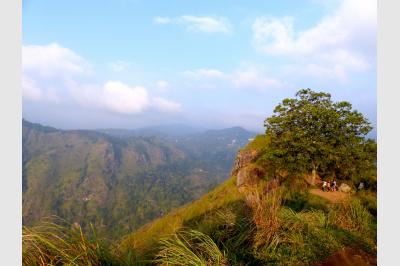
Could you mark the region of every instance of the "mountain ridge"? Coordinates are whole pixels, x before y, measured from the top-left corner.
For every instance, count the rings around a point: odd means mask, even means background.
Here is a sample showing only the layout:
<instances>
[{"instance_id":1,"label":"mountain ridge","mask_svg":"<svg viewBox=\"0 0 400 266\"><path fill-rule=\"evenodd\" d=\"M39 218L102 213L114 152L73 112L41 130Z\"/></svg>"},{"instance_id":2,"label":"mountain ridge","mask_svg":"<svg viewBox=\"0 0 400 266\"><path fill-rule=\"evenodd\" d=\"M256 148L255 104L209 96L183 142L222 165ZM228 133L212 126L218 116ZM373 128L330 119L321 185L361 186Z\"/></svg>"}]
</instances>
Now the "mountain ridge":
<instances>
[{"instance_id":1,"label":"mountain ridge","mask_svg":"<svg viewBox=\"0 0 400 266\"><path fill-rule=\"evenodd\" d=\"M228 146L232 139L216 140L215 144L207 145L209 135L193 135L190 139L179 137L178 145L175 141L176 137L165 138L158 136L137 136L122 138L91 130L60 130L23 120L23 224L34 225L43 217L54 214L72 221L81 223L85 229L93 222L102 232L115 236L128 232L168 211L200 196L227 178L236 153L240 146L237 144ZM239 142L244 143L252 133L235 135ZM218 134L211 137L217 138ZM217 147L216 152L212 152Z\"/></svg>"}]
</instances>

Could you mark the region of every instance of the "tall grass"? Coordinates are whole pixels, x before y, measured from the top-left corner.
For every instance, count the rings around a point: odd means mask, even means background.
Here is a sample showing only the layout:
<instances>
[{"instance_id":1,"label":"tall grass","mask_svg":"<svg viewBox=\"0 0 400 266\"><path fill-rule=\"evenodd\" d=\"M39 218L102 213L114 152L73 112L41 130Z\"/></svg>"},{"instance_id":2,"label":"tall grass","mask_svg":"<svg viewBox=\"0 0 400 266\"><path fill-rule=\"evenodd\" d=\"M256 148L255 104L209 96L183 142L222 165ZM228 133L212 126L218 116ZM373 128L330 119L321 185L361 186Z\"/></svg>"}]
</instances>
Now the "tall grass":
<instances>
[{"instance_id":1,"label":"tall grass","mask_svg":"<svg viewBox=\"0 0 400 266\"><path fill-rule=\"evenodd\" d=\"M177 265L200 266L209 266L213 265L218 266L229 265L228 261L225 256L211 238L199 231L181 229L171 237L160 240L161 249L153 262L164 265Z\"/></svg>"},{"instance_id":2,"label":"tall grass","mask_svg":"<svg viewBox=\"0 0 400 266\"><path fill-rule=\"evenodd\" d=\"M79 225L72 225L58 217L51 217L43 220L40 225L31 228L23 227L22 243L23 249L22 257L23 265L86 265L90 266L101 265L121 265L117 258L110 254L102 241L97 236L92 226L92 237L86 236Z\"/></svg>"},{"instance_id":3,"label":"tall grass","mask_svg":"<svg viewBox=\"0 0 400 266\"><path fill-rule=\"evenodd\" d=\"M360 200L356 199L353 199L348 202L338 205L334 206L329 213L329 219L331 223L339 227L343 228L347 230L361 233L365 233L369 232L372 222L373 217L369 212L362 204Z\"/></svg>"},{"instance_id":4,"label":"tall grass","mask_svg":"<svg viewBox=\"0 0 400 266\"><path fill-rule=\"evenodd\" d=\"M257 247L267 244L270 245L277 245L279 241L279 236L277 233L281 223L278 213L281 206L282 200L282 191L280 188L271 190L268 194L263 192L264 188L260 186L252 189L246 192L246 201L248 205L252 210L253 223L254 223L257 229L254 239L254 246Z\"/></svg>"}]
</instances>

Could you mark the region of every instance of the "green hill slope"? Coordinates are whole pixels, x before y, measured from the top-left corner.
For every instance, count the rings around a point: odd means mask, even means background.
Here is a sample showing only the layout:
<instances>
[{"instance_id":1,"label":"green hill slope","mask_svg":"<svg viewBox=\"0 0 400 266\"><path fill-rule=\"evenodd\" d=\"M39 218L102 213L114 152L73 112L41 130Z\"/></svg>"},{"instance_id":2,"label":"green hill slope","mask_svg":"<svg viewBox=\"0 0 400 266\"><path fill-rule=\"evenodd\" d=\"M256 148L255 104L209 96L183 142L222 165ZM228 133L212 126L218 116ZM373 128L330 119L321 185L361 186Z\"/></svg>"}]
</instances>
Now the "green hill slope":
<instances>
[{"instance_id":1,"label":"green hill slope","mask_svg":"<svg viewBox=\"0 0 400 266\"><path fill-rule=\"evenodd\" d=\"M374 191L353 193L349 201L338 204L329 202L318 196L308 193L312 187L304 180L285 182L276 187L272 186L274 179L259 178L251 171L245 170L265 167L259 161L268 145L268 138L260 134L238 154L231 178L204 196L142 227L133 233L122 238L117 247L119 252L136 254L137 260L145 261L172 262L180 256L196 256L196 259L207 258L214 261L206 251L199 252L196 247L200 243L192 239L193 235L190 230L204 234L217 246L230 265L307 265L322 262L345 247L352 247L351 252L359 254L367 254L369 262L376 260L376 215L369 205L376 201L376 195ZM242 181L239 177L243 172L248 174Z\"/></svg>"},{"instance_id":2,"label":"green hill slope","mask_svg":"<svg viewBox=\"0 0 400 266\"><path fill-rule=\"evenodd\" d=\"M85 257L90 250L91 257L82 261L88 265L119 265L193 265L197 266L220 265L376 265L377 240L376 169L376 143L364 136L372 129L367 121L346 102L332 103L330 94L314 92L308 89L297 92L295 99L285 99L276 107L272 116L266 119L266 135L257 136L239 151L232 165L231 178L198 199L187 199L187 204L135 230L116 241L104 251L102 242L97 239L86 241L78 225L62 227L62 234L49 234L45 226L24 230L24 258L28 261L60 261L71 265L71 258L66 250ZM124 165L125 152L134 153L129 160L135 166L131 171L145 169L148 174L161 169L166 182L159 186L163 178L149 179L138 185L140 192L150 183L157 197L164 194L158 192L185 194L197 182L184 183L187 174L177 178L177 167L170 173L170 167L184 161L192 174L194 169L206 169L214 162L223 162L212 169L224 169L226 156L219 156L224 147L231 151L238 141L236 134L241 130L231 129L224 132L222 136L214 132L192 138L196 134L174 140L184 146L155 144L156 139L120 139L117 143L104 136L91 133L80 138L79 154L63 152L66 157L87 156L85 178L93 172L96 178L103 173L105 158L119 158L116 165ZM42 143L48 146L44 155L32 146L25 159L27 174L33 166L29 164L36 159L33 179L26 178L27 190L35 186L35 180L42 180L40 187L53 186L51 191L57 191L53 183L60 174L52 166L63 166L58 149L66 149L70 146L55 147L47 140ZM116 189L136 188L125 180L143 180L135 175L125 179L120 174L126 167L116 167L112 164L110 168L112 174L98 180L110 180ZM55 132L50 128L44 128L45 133L55 138L60 134L71 134L68 138L75 138L74 132ZM42 142L41 134L32 133L33 143ZM189 158L201 158L205 156L210 158L191 164ZM134 208L142 202L130 202L125 208ZM337 184L338 190L329 188L328 183ZM321 180L327 181L323 192L320 186ZM70 193L69 186L64 186L62 192ZM59 227L51 225L50 229L59 232ZM152 195L151 189L139 195ZM109 143L114 144L113 149L107 149ZM45 192L40 199L45 202L46 196ZM125 203L119 199L114 204ZM164 152L157 152L162 145ZM71 173L61 180L68 180ZM119 186L119 180L124 180L123 185ZM84 145L91 140L93 145ZM29 137L25 144L30 146ZM207 152L207 144L212 147ZM89 183L90 188L97 183ZM42 250L50 251L37 254Z\"/></svg>"},{"instance_id":3,"label":"green hill slope","mask_svg":"<svg viewBox=\"0 0 400 266\"><path fill-rule=\"evenodd\" d=\"M162 237L175 233L178 230L189 225L189 223L207 214L228 206L234 206L243 202L244 196L238 192L235 184L235 180L231 178L220 185L215 189L193 202L179 208L161 218L159 218L152 222L147 224L139 229L134 233L124 238L121 242L121 247L123 250L132 248L141 252L146 253L152 249Z\"/></svg>"},{"instance_id":4,"label":"green hill slope","mask_svg":"<svg viewBox=\"0 0 400 266\"><path fill-rule=\"evenodd\" d=\"M35 225L44 217L56 215L74 223L81 224L86 231L92 222L99 232L111 237L116 237L136 229L141 225L181 205L199 197L227 178L235 155L239 146L227 146L225 142L219 144L219 154L224 160L211 160L206 151L216 146L205 146L202 141L202 154L196 154L177 145L172 141L153 136L120 138L97 132L80 130L64 131L31 123L23 120L23 224L30 226ZM248 134L236 136L241 142L247 141ZM197 150L195 142L190 149ZM200 135L193 139L204 137Z\"/></svg>"},{"instance_id":5,"label":"green hill slope","mask_svg":"<svg viewBox=\"0 0 400 266\"><path fill-rule=\"evenodd\" d=\"M67 256L64 251L68 250L80 258L82 263L113 265L190 265L228 265L325 265L324 261L333 265L376 265L376 193L372 190L350 193L347 200L340 203L332 203L307 191L314 188L302 179L288 180L275 184L275 181L267 176L260 177L257 173L265 167L260 159L267 150L269 139L261 134L239 152L232 171L232 177L201 197L141 227L132 233L125 236L111 246L104 246L104 242L98 239L85 238L78 229L45 225L45 227L35 227L31 230L24 230L24 260L26 266L44 256L46 262L57 260L70 263L73 257ZM39 256L36 251L38 247L50 250ZM54 231L56 236L48 233ZM60 230L67 232L61 235Z\"/></svg>"}]
</instances>

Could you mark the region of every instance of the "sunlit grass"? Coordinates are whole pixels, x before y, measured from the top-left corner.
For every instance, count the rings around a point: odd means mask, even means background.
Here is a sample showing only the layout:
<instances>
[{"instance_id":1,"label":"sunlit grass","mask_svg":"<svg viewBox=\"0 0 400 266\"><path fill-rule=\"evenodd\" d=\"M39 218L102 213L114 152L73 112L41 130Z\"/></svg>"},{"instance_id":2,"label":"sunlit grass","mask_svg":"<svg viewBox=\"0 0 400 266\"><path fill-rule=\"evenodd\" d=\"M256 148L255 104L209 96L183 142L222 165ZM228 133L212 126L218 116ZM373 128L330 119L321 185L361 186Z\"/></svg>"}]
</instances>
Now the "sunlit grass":
<instances>
[{"instance_id":1,"label":"sunlit grass","mask_svg":"<svg viewBox=\"0 0 400 266\"><path fill-rule=\"evenodd\" d=\"M22 256L23 260L23 265L86 265L90 266L101 265L121 265L117 258L113 257L104 244L103 240L97 238L94 228L92 228L92 236L88 237L79 225L72 225L58 217L52 217L43 220L39 225L29 228L24 226L22 238L23 250Z\"/></svg>"},{"instance_id":2,"label":"sunlit grass","mask_svg":"<svg viewBox=\"0 0 400 266\"><path fill-rule=\"evenodd\" d=\"M228 265L228 260L211 238L204 233L194 230L189 230L181 229L173 235L160 241L160 250L156 256L155 262L164 265L171 265L206 266L213 265L217 266Z\"/></svg>"}]
</instances>

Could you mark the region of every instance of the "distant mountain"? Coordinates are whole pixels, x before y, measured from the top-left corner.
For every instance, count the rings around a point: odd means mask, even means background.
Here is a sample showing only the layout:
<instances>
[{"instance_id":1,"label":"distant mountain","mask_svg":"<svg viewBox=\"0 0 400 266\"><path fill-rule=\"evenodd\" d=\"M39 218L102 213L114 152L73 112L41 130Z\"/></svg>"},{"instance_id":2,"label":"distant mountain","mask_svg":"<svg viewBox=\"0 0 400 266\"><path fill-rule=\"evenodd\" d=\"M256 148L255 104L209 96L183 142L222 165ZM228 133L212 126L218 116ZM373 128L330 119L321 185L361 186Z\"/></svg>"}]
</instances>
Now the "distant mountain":
<instances>
[{"instance_id":1,"label":"distant mountain","mask_svg":"<svg viewBox=\"0 0 400 266\"><path fill-rule=\"evenodd\" d=\"M174 208L197 198L228 178L237 151L255 134L240 128L200 132L186 131L187 135L169 134L165 132L157 134L140 135L137 131L131 135L129 130L114 131L61 130L36 124L23 120L23 223L28 226L36 224L42 217L57 215L72 222L78 222L86 229L92 222L100 232L112 237L134 230L143 224Z\"/></svg>"},{"instance_id":2,"label":"distant mountain","mask_svg":"<svg viewBox=\"0 0 400 266\"><path fill-rule=\"evenodd\" d=\"M206 131L206 129L192 127L184 124L172 124L168 125L164 125L147 127L136 129L100 129L96 130L96 131L108 134L114 136L124 138L136 136L143 136L174 137L180 137L192 134L194 134Z\"/></svg>"}]
</instances>

